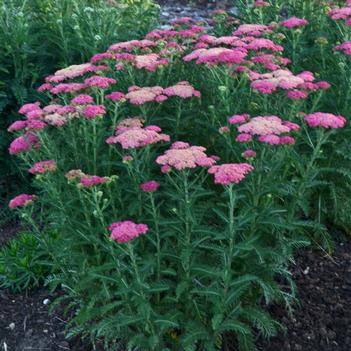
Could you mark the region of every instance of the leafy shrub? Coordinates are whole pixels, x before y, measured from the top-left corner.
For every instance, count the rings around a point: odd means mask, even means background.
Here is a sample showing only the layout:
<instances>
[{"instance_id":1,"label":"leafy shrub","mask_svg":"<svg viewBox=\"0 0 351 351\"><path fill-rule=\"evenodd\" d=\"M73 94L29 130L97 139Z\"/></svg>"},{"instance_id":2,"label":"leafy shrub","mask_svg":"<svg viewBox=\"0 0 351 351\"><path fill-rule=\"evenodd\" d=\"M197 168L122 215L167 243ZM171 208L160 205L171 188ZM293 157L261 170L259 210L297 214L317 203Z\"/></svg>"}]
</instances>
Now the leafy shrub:
<instances>
[{"instance_id":1,"label":"leafy shrub","mask_svg":"<svg viewBox=\"0 0 351 351\"><path fill-rule=\"evenodd\" d=\"M292 57L298 46L284 43L284 38L295 32L283 23L275 26L245 24L235 27L234 35L218 37L186 18L174 22L171 29L153 30L142 40L115 43L105 52L94 55L88 64L68 67L48 77L39 90L46 93L50 103L45 106L35 103L24 105L20 110L22 118L9 128L18 136L10 145L10 153L19 155L30 173L35 175L33 183L38 195L23 194L13 199L8 206L21 209L45 247L47 238L37 229L47 226L58 232L60 238L50 252L61 271L51 283L64 286L76 312L71 324L71 334L80 333L93 339L103 338L106 349L122 348L149 350L213 350L225 344L228 333L233 333L240 350L254 350L254 330L268 337L276 332L277 326L265 309L272 301L282 301L289 306L294 296L294 286L288 268L294 249L309 244L310 239L329 247L329 237L320 214L327 211L324 200L319 202L322 211L317 211L312 200L331 183L337 185L335 166L328 156L345 143L344 134L350 128L345 117L324 110L330 85L323 77L297 68L285 56L285 44ZM297 20L298 30L308 23Z\"/></svg>"},{"instance_id":2,"label":"leafy shrub","mask_svg":"<svg viewBox=\"0 0 351 351\"><path fill-rule=\"evenodd\" d=\"M0 66L0 184L0 197L3 198L20 186L25 191L27 187L23 187L23 177L18 172L18 168L12 159L7 156L7 150L10 140L6 129L15 120L18 108L27 101L32 101L40 98L35 89L43 76L52 73L60 67L87 59L94 53L105 49L109 44L113 42L143 35L154 25L158 14L158 7L150 0L119 1L91 0L36 0L30 1L16 0L0 1L0 49L1 53Z\"/></svg>"},{"instance_id":3,"label":"leafy shrub","mask_svg":"<svg viewBox=\"0 0 351 351\"><path fill-rule=\"evenodd\" d=\"M31 288L36 287L43 283L46 277L53 272L52 265L53 265L48 255L47 248L43 249L40 245L40 243L32 233L23 232L19 234L0 250L0 284L1 288L8 288L16 292ZM52 233L49 238L51 242L55 239Z\"/></svg>"}]
</instances>

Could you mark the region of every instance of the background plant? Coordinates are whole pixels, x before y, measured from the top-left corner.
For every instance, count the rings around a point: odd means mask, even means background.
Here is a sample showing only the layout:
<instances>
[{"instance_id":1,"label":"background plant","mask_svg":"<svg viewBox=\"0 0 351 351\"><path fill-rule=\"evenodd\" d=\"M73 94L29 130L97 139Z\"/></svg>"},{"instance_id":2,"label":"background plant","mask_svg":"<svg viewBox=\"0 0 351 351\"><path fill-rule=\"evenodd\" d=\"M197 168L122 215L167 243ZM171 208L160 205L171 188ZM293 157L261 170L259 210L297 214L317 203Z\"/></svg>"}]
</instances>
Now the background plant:
<instances>
[{"instance_id":1,"label":"background plant","mask_svg":"<svg viewBox=\"0 0 351 351\"><path fill-rule=\"evenodd\" d=\"M10 140L6 128L14 121L18 108L27 101L33 101L41 98L35 90L43 76L47 75L61 67L78 62L88 60L92 54L106 49L109 44L113 42L143 35L156 24L158 13L158 6L149 0L122 1L88 0L62 1L30 0L0 1L0 48L2 55L0 65L0 151L1 155L0 172L0 197L5 200L16 188L26 190L28 186L23 177L18 171L15 161L8 157L6 150Z\"/></svg>"}]
</instances>

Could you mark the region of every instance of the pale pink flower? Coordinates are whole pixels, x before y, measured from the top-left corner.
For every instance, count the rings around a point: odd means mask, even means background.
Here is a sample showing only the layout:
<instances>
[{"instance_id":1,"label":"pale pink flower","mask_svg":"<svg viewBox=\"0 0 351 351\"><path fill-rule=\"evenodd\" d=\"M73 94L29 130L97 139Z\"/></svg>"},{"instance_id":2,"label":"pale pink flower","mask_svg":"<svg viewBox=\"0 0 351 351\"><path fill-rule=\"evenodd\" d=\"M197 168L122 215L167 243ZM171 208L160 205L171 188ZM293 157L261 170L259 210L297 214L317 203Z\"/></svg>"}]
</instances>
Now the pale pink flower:
<instances>
[{"instance_id":1,"label":"pale pink flower","mask_svg":"<svg viewBox=\"0 0 351 351\"><path fill-rule=\"evenodd\" d=\"M158 86L154 86L156 87L145 87L141 88L137 87L132 87L126 95L125 97L131 104L140 105L144 104L145 103L155 101L155 100L157 96L162 94L163 92L163 88Z\"/></svg>"},{"instance_id":2,"label":"pale pink flower","mask_svg":"<svg viewBox=\"0 0 351 351\"><path fill-rule=\"evenodd\" d=\"M52 104L45 106L42 111L47 114L54 113L58 111L58 109L62 108L62 105L56 104Z\"/></svg>"},{"instance_id":3,"label":"pale pink flower","mask_svg":"<svg viewBox=\"0 0 351 351\"><path fill-rule=\"evenodd\" d=\"M195 59L197 64L211 63L212 64L225 63L238 64L242 63L247 55L246 50L240 49L232 49L217 47L219 48L202 49L198 49L187 55L182 59L187 62Z\"/></svg>"},{"instance_id":4,"label":"pale pink flower","mask_svg":"<svg viewBox=\"0 0 351 351\"><path fill-rule=\"evenodd\" d=\"M21 194L12 199L9 203L9 208L14 209L12 208L21 207L27 206L31 204L32 204L36 197L35 195L23 194Z\"/></svg>"},{"instance_id":5,"label":"pale pink flower","mask_svg":"<svg viewBox=\"0 0 351 351\"><path fill-rule=\"evenodd\" d=\"M46 82L58 82L62 81L66 79L70 79L78 77L83 75L89 72L91 72L95 69L93 69L94 65L90 63L83 63L85 64L76 65L72 65L63 69L56 71L54 75L52 76L47 77Z\"/></svg>"},{"instance_id":6,"label":"pale pink flower","mask_svg":"<svg viewBox=\"0 0 351 351\"><path fill-rule=\"evenodd\" d=\"M80 178L84 176L85 174L79 169L74 169L72 170L71 170L65 174L65 178L66 177L68 181L72 181L76 179L76 178Z\"/></svg>"},{"instance_id":7,"label":"pale pink flower","mask_svg":"<svg viewBox=\"0 0 351 351\"><path fill-rule=\"evenodd\" d=\"M109 230L111 233L111 239L118 242L119 243L125 243L130 241L138 237L142 234L146 234L148 230L148 226L145 224L137 224L133 222L128 220L129 221L122 221L113 223L109 226Z\"/></svg>"},{"instance_id":8,"label":"pale pink flower","mask_svg":"<svg viewBox=\"0 0 351 351\"><path fill-rule=\"evenodd\" d=\"M125 149L134 148L138 148L142 147L162 141L168 142L170 139L169 135L164 134L153 130L149 130L145 128L129 128L124 131L118 133L118 135L110 137L105 141L109 144L113 144L117 143L121 144L122 148Z\"/></svg>"},{"instance_id":9,"label":"pale pink flower","mask_svg":"<svg viewBox=\"0 0 351 351\"><path fill-rule=\"evenodd\" d=\"M209 169L207 173L214 174L215 180L215 184L220 184L224 185L237 184L245 178L246 174L253 170L255 168L249 164L245 163L239 163L237 164L233 163L231 164L225 164L213 166Z\"/></svg>"},{"instance_id":10,"label":"pale pink flower","mask_svg":"<svg viewBox=\"0 0 351 351\"><path fill-rule=\"evenodd\" d=\"M34 164L29 170L30 173L37 174L43 174L47 172L52 172L56 170L57 166L56 167L56 162L53 160L49 160L45 161L41 161Z\"/></svg>"},{"instance_id":11,"label":"pale pink flower","mask_svg":"<svg viewBox=\"0 0 351 351\"><path fill-rule=\"evenodd\" d=\"M189 98L193 96L198 97L200 96L200 92L196 90L191 86L189 82L185 81L181 81L174 85L164 89L163 93L169 97L173 96L177 96L183 98Z\"/></svg>"},{"instance_id":12,"label":"pale pink flower","mask_svg":"<svg viewBox=\"0 0 351 351\"><path fill-rule=\"evenodd\" d=\"M266 25L258 24L241 24L236 31L234 31L233 35L238 36L244 36L248 35L253 36L262 36L264 33L271 32L270 27Z\"/></svg>"},{"instance_id":13,"label":"pale pink flower","mask_svg":"<svg viewBox=\"0 0 351 351\"><path fill-rule=\"evenodd\" d=\"M157 45L155 42L150 40L145 39L143 40L132 40L130 41L117 43L110 46L108 50L110 52L119 52L124 50L127 51L131 51L136 48L142 48L153 47Z\"/></svg>"},{"instance_id":14,"label":"pale pink flower","mask_svg":"<svg viewBox=\"0 0 351 351\"><path fill-rule=\"evenodd\" d=\"M203 167L207 167L211 166L216 162L213 158L209 157L205 154L206 148L199 146L191 146L186 143L178 142L173 144L170 149L156 159L156 163L163 166L170 166L161 170L164 171L168 171L172 168L179 170L183 170L189 168L194 168L197 166Z\"/></svg>"},{"instance_id":15,"label":"pale pink flower","mask_svg":"<svg viewBox=\"0 0 351 351\"><path fill-rule=\"evenodd\" d=\"M160 186L160 185L157 181L151 180L152 181L145 182L140 185L141 190L145 192L155 192Z\"/></svg>"},{"instance_id":16,"label":"pale pink flower","mask_svg":"<svg viewBox=\"0 0 351 351\"><path fill-rule=\"evenodd\" d=\"M124 119L123 120L119 122L116 128L116 134L120 134L128 129L135 128L142 128L144 123L144 121L142 118L138 117L132 117Z\"/></svg>"},{"instance_id":17,"label":"pale pink flower","mask_svg":"<svg viewBox=\"0 0 351 351\"><path fill-rule=\"evenodd\" d=\"M260 116L250 119L248 123L243 124L238 127L238 131L241 133L247 133L251 135L266 135L275 134L280 135L278 134L286 133L290 131L290 129L287 125L283 124L283 122L279 117L275 116Z\"/></svg>"},{"instance_id":18,"label":"pale pink flower","mask_svg":"<svg viewBox=\"0 0 351 351\"><path fill-rule=\"evenodd\" d=\"M304 117L304 119L308 124L311 127L316 127L331 128L333 129L338 128L342 128L346 124L346 120L343 116L339 115L335 115L330 113L316 112L315 113L309 114Z\"/></svg>"},{"instance_id":19,"label":"pale pink flower","mask_svg":"<svg viewBox=\"0 0 351 351\"><path fill-rule=\"evenodd\" d=\"M154 72L160 66L167 65L169 62L169 60L165 58L161 58L158 54L152 53L151 54L143 55L136 55L134 58L135 67L139 69L146 69L147 71Z\"/></svg>"},{"instance_id":20,"label":"pale pink flower","mask_svg":"<svg viewBox=\"0 0 351 351\"><path fill-rule=\"evenodd\" d=\"M227 126L222 126L224 127L220 127L218 131L221 135L222 134L229 133L230 132L230 128Z\"/></svg>"},{"instance_id":21,"label":"pale pink flower","mask_svg":"<svg viewBox=\"0 0 351 351\"><path fill-rule=\"evenodd\" d=\"M61 115L62 114L56 113L52 113L54 114L49 114L44 117L45 122L46 122L50 125L56 126L58 127L62 126L66 123L67 119L66 117Z\"/></svg>"}]
</instances>

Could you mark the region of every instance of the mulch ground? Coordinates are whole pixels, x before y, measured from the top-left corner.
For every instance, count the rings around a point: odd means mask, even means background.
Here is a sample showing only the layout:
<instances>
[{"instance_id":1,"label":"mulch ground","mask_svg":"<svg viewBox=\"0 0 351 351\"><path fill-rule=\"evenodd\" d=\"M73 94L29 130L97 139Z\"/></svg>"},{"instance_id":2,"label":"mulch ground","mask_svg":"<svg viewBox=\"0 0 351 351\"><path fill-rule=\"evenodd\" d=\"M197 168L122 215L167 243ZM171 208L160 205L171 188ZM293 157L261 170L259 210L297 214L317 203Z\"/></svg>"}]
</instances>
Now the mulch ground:
<instances>
[{"instance_id":1,"label":"mulch ground","mask_svg":"<svg viewBox=\"0 0 351 351\"><path fill-rule=\"evenodd\" d=\"M332 256L322 256L320 252L305 250L297 254L296 264L293 268L293 273L298 291L299 306L295 306L293 318L289 318L284 310L278 307L273 308L272 314L287 327L286 335L281 334L267 342L260 342L260 350L267 351L351 351L351 241L336 244L335 251Z\"/></svg>"}]
</instances>

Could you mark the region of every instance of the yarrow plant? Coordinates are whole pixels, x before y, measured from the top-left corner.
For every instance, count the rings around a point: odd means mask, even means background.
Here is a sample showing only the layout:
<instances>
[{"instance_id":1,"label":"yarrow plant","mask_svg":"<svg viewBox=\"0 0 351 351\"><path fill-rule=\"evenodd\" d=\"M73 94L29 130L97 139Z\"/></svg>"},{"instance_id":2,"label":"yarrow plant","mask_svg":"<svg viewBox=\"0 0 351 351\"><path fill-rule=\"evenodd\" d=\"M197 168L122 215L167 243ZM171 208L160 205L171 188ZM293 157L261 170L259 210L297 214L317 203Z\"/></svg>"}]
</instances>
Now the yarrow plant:
<instances>
[{"instance_id":1,"label":"yarrow plant","mask_svg":"<svg viewBox=\"0 0 351 351\"><path fill-rule=\"evenodd\" d=\"M19 111L20 119L7 127L16 136L8 151L20 158L33 177L33 184L39 195L21 195L10 202L9 207L25 211L24 216L46 248L40 228L49 227L59 233L60 240L49 250L61 273L53 278L53 285L62 285L74 308L71 333L82 331L93 340L103 340L105 349L172 350L225 350L229 342L242 351L253 350L256 331L268 337L276 333L278 325L269 315L267 307L272 302L281 302L289 307L294 298L294 285L288 268L295 248L317 242L328 248L327 231L314 205L321 185L334 182L327 177L334 172L325 155L333 152L338 136L348 128L347 116L335 114L323 102L329 94L334 94L335 87L311 67L304 67L299 60L299 49L314 20L308 11L293 13L284 18L273 12L270 1L254 1L254 7L241 8L247 20L241 22L222 12L214 13L214 21L205 26L188 18L179 19L166 28L153 30L142 39L115 43L104 52L97 53L86 63L65 68L46 78L39 90L48 100L47 106L36 102L24 105ZM342 56L348 45L330 47L336 58ZM318 49L325 50L320 39Z\"/></svg>"}]
</instances>

